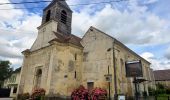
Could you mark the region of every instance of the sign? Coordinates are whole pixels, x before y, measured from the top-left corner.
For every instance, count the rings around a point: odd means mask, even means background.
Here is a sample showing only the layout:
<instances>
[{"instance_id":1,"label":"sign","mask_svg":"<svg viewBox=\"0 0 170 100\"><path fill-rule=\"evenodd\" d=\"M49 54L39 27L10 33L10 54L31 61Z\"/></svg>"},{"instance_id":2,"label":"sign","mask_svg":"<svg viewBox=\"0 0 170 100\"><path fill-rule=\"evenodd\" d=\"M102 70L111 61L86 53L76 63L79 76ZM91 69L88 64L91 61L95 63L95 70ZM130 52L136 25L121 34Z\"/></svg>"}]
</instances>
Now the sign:
<instances>
[{"instance_id":1,"label":"sign","mask_svg":"<svg viewBox=\"0 0 170 100\"><path fill-rule=\"evenodd\" d=\"M105 76L107 82L111 82L112 80L112 75L110 74L106 75Z\"/></svg>"},{"instance_id":2,"label":"sign","mask_svg":"<svg viewBox=\"0 0 170 100\"><path fill-rule=\"evenodd\" d=\"M123 95L119 95L118 98L118 100L125 100L125 96Z\"/></svg>"},{"instance_id":3,"label":"sign","mask_svg":"<svg viewBox=\"0 0 170 100\"><path fill-rule=\"evenodd\" d=\"M126 62L125 66L126 68L126 77L143 77L142 66L141 61L129 61L131 62Z\"/></svg>"}]
</instances>

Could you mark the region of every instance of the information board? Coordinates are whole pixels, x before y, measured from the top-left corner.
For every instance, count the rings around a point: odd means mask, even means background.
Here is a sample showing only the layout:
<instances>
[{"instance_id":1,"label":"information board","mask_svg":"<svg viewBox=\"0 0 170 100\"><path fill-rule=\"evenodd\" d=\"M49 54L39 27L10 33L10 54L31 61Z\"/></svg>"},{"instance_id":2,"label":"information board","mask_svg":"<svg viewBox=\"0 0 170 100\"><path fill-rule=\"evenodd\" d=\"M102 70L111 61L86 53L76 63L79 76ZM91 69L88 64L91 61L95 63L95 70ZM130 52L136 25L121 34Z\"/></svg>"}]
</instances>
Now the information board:
<instances>
[{"instance_id":1,"label":"information board","mask_svg":"<svg viewBox=\"0 0 170 100\"><path fill-rule=\"evenodd\" d=\"M125 66L126 68L126 77L143 77L142 65L140 60L138 61L130 61L126 62Z\"/></svg>"}]
</instances>

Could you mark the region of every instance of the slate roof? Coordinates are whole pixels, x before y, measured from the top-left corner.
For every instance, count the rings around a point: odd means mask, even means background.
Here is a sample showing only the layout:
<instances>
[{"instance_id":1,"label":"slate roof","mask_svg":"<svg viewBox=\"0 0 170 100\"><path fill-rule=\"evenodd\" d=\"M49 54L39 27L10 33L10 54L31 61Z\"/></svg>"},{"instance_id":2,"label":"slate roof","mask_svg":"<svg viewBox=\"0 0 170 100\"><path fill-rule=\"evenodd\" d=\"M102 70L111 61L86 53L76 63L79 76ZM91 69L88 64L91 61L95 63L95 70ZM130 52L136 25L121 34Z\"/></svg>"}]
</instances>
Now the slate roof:
<instances>
[{"instance_id":1,"label":"slate roof","mask_svg":"<svg viewBox=\"0 0 170 100\"><path fill-rule=\"evenodd\" d=\"M55 32L54 33L56 36L56 38L50 41L56 41L60 43L70 43L80 47L83 47L80 42L82 39L81 38L76 36L72 34L62 34Z\"/></svg>"},{"instance_id":2,"label":"slate roof","mask_svg":"<svg viewBox=\"0 0 170 100\"><path fill-rule=\"evenodd\" d=\"M67 9L71 11L70 7L68 5L65 0L54 0L43 10L45 10L54 5L58 2L60 4Z\"/></svg>"},{"instance_id":3,"label":"slate roof","mask_svg":"<svg viewBox=\"0 0 170 100\"><path fill-rule=\"evenodd\" d=\"M158 81L168 81L169 80L170 82L170 69L168 70L158 70L154 71L155 80Z\"/></svg>"}]
</instances>

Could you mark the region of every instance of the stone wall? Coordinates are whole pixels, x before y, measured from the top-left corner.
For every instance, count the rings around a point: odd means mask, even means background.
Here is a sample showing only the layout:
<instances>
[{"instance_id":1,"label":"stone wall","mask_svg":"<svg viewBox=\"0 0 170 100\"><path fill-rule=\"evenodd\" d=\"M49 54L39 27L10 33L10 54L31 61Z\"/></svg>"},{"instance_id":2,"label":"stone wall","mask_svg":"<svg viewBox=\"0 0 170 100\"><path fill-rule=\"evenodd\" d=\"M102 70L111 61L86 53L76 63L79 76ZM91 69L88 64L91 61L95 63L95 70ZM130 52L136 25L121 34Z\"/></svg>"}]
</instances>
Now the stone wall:
<instances>
[{"instance_id":1,"label":"stone wall","mask_svg":"<svg viewBox=\"0 0 170 100\"><path fill-rule=\"evenodd\" d=\"M47 95L57 95L62 96L71 95L71 92L81 84L81 70L82 56L82 52L81 48L69 46L72 44L68 45L58 44L57 43L48 47L32 52L28 55L25 55L25 59L22 71L22 81L20 85L24 87L20 88L22 91L22 93L31 93L34 88L35 88L35 84L36 70L38 69L42 69L42 72L41 83L40 87L45 89ZM76 60L75 58L76 55ZM76 77L75 75L76 73Z\"/></svg>"}]
</instances>

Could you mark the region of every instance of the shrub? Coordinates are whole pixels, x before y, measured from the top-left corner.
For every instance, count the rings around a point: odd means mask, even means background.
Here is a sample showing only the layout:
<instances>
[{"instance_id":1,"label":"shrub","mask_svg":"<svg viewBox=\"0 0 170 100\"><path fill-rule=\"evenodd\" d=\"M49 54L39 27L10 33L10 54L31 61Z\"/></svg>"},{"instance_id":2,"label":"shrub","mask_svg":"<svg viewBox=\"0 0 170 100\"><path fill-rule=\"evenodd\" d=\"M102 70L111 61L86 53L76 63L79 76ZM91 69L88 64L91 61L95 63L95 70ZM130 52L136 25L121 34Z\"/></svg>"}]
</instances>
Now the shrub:
<instances>
[{"instance_id":1,"label":"shrub","mask_svg":"<svg viewBox=\"0 0 170 100\"><path fill-rule=\"evenodd\" d=\"M93 89L90 95L91 99L92 100L99 100L100 98L105 99L107 99L107 91L104 89L98 88L94 88L96 89Z\"/></svg>"},{"instance_id":2,"label":"shrub","mask_svg":"<svg viewBox=\"0 0 170 100\"><path fill-rule=\"evenodd\" d=\"M166 94L170 94L170 88L168 89L166 89Z\"/></svg>"},{"instance_id":3,"label":"shrub","mask_svg":"<svg viewBox=\"0 0 170 100\"><path fill-rule=\"evenodd\" d=\"M24 100L29 99L30 95L29 93L25 93L23 94L18 94L18 100Z\"/></svg>"},{"instance_id":4,"label":"shrub","mask_svg":"<svg viewBox=\"0 0 170 100\"><path fill-rule=\"evenodd\" d=\"M74 100L88 100L88 91L89 90L85 89L85 87L81 85L79 88L74 90L71 95L71 99Z\"/></svg>"},{"instance_id":5,"label":"shrub","mask_svg":"<svg viewBox=\"0 0 170 100\"><path fill-rule=\"evenodd\" d=\"M156 84L157 89L165 89L165 88L162 84L158 83L159 84Z\"/></svg>"},{"instance_id":6,"label":"shrub","mask_svg":"<svg viewBox=\"0 0 170 100\"><path fill-rule=\"evenodd\" d=\"M35 89L32 94L31 97L32 100L43 100L41 99L45 96L45 92L47 92L42 88L37 88L39 89Z\"/></svg>"},{"instance_id":7,"label":"shrub","mask_svg":"<svg viewBox=\"0 0 170 100\"><path fill-rule=\"evenodd\" d=\"M145 90L143 93L144 98L145 97L147 96L147 92Z\"/></svg>"},{"instance_id":8,"label":"shrub","mask_svg":"<svg viewBox=\"0 0 170 100\"><path fill-rule=\"evenodd\" d=\"M74 90L71 95L71 99L74 100L98 100L101 98L103 99L101 100L106 99L107 99L107 91L105 89L97 88L93 89L91 92L84 88L85 87L81 85L79 88Z\"/></svg>"}]
</instances>

